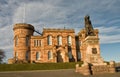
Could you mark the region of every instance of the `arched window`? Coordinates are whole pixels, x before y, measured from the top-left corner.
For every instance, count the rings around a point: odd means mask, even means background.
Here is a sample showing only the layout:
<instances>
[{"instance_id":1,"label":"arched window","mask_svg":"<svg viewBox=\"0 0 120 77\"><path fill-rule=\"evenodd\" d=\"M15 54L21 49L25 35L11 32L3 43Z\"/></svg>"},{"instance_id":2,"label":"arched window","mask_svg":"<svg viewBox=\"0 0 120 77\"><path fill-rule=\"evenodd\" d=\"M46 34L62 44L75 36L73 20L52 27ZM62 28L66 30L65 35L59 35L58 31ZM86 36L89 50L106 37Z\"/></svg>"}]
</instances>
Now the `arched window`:
<instances>
[{"instance_id":1,"label":"arched window","mask_svg":"<svg viewBox=\"0 0 120 77\"><path fill-rule=\"evenodd\" d=\"M69 46L72 45L72 38L73 37L69 36L68 35L67 40Z\"/></svg>"},{"instance_id":2,"label":"arched window","mask_svg":"<svg viewBox=\"0 0 120 77\"><path fill-rule=\"evenodd\" d=\"M36 52L36 60L40 60L40 52Z\"/></svg>"},{"instance_id":3,"label":"arched window","mask_svg":"<svg viewBox=\"0 0 120 77\"><path fill-rule=\"evenodd\" d=\"M62 36L57 36L57 41L58 45L62 45Z\"/></svg>"},{"instance_id":4,"label":"arched window","mask_svg":"<svg viewBox=\"0 0 120 77\"><path fill-rule=\"evenodd\" d=\"M53 55L51 51L48 51L48 60L49 60L53 58Z\"/></svg>"},{"instance_id":5,"label":"arched window","mask_svg":"<svg viewBox=\"0 0 120 77\"><path fill-rule=\"evenodd\" d=\"M19 45L18 44L18 36L16 36L15 39L15 46Z\"/></svg>"},{"instance_id":6,"label":"arched window","mask_svg":"<svg viewBox=\"0 0 120 77\"><path fill-rule=\"evenodd\" d=\"M52 36L49 35L47 38L47 41L48 45L52 45Z\"/></svg>"},{"instance_id":7,"label":"arched window","mask_svg":"<svg viewBox=\"0 0 120 77\"><path fill-rule=\"evenodd\" d=\"M30 59L29 58L29 51L27 51L26 54L26 60Z\"/></svg>"}]
</instances>

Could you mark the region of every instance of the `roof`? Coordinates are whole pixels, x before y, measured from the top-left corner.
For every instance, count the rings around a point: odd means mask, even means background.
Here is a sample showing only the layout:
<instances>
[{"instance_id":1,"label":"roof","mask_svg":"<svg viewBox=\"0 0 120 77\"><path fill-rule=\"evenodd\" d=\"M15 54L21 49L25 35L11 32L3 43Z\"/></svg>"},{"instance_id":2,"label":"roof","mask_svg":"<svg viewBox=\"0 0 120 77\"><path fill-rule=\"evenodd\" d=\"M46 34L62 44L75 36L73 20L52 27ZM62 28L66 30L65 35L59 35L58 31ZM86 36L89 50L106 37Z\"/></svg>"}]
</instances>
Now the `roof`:
<instances>
[{"instance_id":1,"label":"roof","mask_svg":"<svg viewBox=\"0 0 120 77\"><path fill-rule=\"evenodd\" d=\"M74 29L63 29L57 28L59 29L53 28L44 28L43 30L43 34L45 32L70 32L74 33L75 32Z\"/></svg>"}]
</instances>

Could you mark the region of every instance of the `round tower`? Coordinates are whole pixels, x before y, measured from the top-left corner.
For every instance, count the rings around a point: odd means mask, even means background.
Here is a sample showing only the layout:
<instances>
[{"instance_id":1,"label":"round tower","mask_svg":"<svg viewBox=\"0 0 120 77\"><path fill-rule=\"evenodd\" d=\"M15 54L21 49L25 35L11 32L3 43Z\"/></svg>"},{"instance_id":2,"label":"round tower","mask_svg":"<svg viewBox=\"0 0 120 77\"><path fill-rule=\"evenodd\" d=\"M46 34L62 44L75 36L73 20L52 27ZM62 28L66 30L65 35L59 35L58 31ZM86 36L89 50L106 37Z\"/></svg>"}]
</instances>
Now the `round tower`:
<instances>
[{"instance_id":1,"label":"round tower","mask_svg":"<svg viewBox=\"0 0 120 77\"><path fill-rule=\"evenodd\" d=\"M13 28L14 34L14 57L16 60L17 61L29 61L30 59L30 37L33 35L34 31L34 27L32 25L24 23L17 23L19 24L15 24Z\"/></svg>"}]
</instances>

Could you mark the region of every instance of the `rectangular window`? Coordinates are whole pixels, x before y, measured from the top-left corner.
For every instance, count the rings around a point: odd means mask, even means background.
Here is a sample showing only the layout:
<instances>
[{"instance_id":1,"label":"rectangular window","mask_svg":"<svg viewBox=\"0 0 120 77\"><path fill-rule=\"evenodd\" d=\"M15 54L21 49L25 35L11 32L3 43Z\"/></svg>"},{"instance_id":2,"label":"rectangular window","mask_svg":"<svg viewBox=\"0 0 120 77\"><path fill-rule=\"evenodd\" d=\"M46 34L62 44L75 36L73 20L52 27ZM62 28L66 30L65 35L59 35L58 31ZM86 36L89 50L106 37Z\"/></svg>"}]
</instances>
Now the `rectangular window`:
<instances>
[{"instance_id":1,"label":"rectangular window","mask_svg":"<svg viewBox=\"0 0 120 77\"><path fill-rule=\"evenodd\" d=\"M39 46L41 46L41 40L39 40Z\"/></svg>"},{"instance_id":2,"label":"rectangular window","mask_svg":"<svg viewBox=\"0 0 120 77\"><path fill-rule=\"evenodd\" d=\"M29 36L26 36L26 46L29 46Z\"/></svg>"},{"instance_id":3,"label":"rectangular window","mask_svg":"<svg viewBox=\"0 0 120 77\"><path fill-rule=\"evenodd\" d=\"M36 46L36 40L34 40L34 46Z\"/></svg>"},{"instance_id":4,"label":"rectangular window","mask_svg":"<svg viewBox=\"0 0 120 77\"><path fill-rule=\"evenodd\" d=\"M18 44L18 37L16 35L15 40L15 46L19 45Z\"/></svg>"},{"instance_id":5,"label":"rectangular window","mask_svg":"<svg viewBox=\"0 0 120 77\"><path fill-rule=\"evenodd\" d=\"M39 46L39 43L38 42L40 41L36 40L37 46Z\"/></svg>"},{"instance_id":6,"label":"rectangular window","mask_svg":"<svg viewBox=\"0 0 120 77\"><path fill-rule=\"evenodd\" d=\"M36 40L35 38L34 43L35 48L36 47L41 46L41 40Z\"/></svg>"}]
</instances>

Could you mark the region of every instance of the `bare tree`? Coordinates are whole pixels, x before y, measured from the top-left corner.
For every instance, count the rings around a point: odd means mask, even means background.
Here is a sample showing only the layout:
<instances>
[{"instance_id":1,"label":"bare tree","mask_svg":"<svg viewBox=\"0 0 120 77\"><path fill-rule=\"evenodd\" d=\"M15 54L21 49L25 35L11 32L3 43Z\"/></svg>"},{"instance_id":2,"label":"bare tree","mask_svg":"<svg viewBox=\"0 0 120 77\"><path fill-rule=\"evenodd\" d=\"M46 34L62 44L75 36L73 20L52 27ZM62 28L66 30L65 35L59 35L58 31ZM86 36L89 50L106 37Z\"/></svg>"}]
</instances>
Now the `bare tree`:
<instances>
[{"instance_id":1,"label":"bare tree","mask_svg":"<svg viewBox=\"0 0 120 77\"><path fill-rule=\"evenodd\" d=\"M2 63L4 58L5 58L5 52L4 51L0 49L0 65Z\"/></svg>"}]
</instances>

